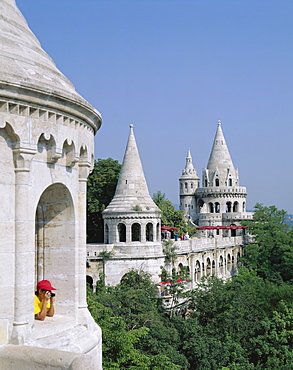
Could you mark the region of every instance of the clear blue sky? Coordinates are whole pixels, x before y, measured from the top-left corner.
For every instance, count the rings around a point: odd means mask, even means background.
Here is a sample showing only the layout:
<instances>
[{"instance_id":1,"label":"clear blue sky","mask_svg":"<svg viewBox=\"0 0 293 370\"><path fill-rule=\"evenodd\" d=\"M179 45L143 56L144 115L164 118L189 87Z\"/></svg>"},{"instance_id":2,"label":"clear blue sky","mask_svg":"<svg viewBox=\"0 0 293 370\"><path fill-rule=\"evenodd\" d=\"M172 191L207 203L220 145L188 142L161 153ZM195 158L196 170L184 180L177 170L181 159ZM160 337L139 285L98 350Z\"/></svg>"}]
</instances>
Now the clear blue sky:
<instances>
[{"instance_id":1,"label":"clear blue sky","mask_svg":"<svg viewBox=\"0 0 293 370\"><path fill-rule=\"evenodd\" d=\"M252 209L256 202L273 205L293 213L293 43L293 0L58 0L17 0L17 3L43 47L54 60L59 68L72 82L79 93L102 113L103 124L95 139L95 158L113 158L122 161L129 131L129 124L134 124L134 130L151 196L157 190L162 191L174 203L178 203L178 180L184 167L188 148L190 148L199 178L207 164L219 118L235 167L239 168L240 184L248 189L248 209Z\"/></svg>"}]
</instances>

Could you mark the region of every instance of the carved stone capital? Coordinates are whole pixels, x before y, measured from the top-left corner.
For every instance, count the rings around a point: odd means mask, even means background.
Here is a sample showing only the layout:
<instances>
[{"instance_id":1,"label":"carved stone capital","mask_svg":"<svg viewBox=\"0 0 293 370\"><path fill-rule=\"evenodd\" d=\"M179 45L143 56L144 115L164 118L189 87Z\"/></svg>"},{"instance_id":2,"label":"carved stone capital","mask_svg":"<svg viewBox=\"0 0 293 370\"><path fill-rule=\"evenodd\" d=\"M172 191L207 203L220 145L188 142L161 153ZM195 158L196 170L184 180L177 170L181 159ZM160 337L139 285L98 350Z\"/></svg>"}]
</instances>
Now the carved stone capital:
<instances>
[{"instance_id":1,"label":"carved stone capital","mask_svg":"<svg viewBox=\"0 0 293 370\"><path fill-rule=\"evenodd\" d=\"M37 151L35 147L27 146L22 146L24 145L19 146L17 145L13 150L13 155L15 170L15 172L29 172L31 163L32 160Z\"/></svg>"}]
</instances>

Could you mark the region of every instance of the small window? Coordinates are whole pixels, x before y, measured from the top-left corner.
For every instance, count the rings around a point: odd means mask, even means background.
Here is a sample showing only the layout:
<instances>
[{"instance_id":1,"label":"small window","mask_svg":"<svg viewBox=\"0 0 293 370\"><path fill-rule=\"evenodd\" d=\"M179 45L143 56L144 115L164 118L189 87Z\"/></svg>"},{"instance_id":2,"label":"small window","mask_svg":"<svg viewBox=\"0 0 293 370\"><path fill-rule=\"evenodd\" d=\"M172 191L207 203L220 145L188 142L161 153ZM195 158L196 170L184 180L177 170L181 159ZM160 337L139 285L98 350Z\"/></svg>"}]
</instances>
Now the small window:
<instances>
[{"instance_id":1,"label":"small window","mask_svg":"<svg viewBox=\"0 0 293 370\"><path fill-rule=\"evenodd\" d=\"M189 188L188 187L188 185L186 181L185 183L185 189Z\"/></svg>"},{"instance_id":2,"label":"small window","mask_svg":"<svg viewBox=\"0 0 293 370\"><path fill-rule=\"evenodd\" d=\"M218 187L219 185L219 179L217 177L215 181L215 186Z\"/></svg>"},{"instance_id":3,"label":"small window","mask_svg":"<svg viewBox=\"0 0 293 370\"><path fill-rule=\"evenodd\" d=\"M232 180L233 179L229 178L229 186L232 186Z\"/></svg>"}]
</instances>

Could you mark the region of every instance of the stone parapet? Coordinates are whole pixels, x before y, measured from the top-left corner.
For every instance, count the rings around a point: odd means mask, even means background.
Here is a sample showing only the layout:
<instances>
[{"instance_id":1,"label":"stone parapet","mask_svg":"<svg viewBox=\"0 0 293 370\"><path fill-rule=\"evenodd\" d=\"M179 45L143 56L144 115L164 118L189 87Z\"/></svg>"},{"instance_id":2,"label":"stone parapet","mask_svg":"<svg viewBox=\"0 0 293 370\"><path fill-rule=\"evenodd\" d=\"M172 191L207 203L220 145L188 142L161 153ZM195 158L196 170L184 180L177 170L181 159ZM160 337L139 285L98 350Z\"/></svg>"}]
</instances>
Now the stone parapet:
<instances>
[{"instance_id":1,"label":"stone parapet","mask_svg":"<svg viewBox=\"0 0 293 370\"><path fill-rule=\"evenodd\" d=\"M41 348L29 346L21 346L7 345L0 348L0 369L11 370L85 370L83 369L92 370L102 370L101 361L97 357L52 349Z\"/></svg>"},{"instance_id":2,"label":"stone parapet","mask_svg":"<svg viewBox=\"0 0 293 370\"><path fill-rule=\"evenodd\" d=\"M200 238L192 238L188 240L178 241L174 244L177 248L177 254L190 253L195 253L203 251L212 250L216 248L220 249L223 248L227 248L237 246L243 246L244 242L243 236L229 237L223 237L217 236L213 238L212 237Z\"/></svg>"}]
</instances>

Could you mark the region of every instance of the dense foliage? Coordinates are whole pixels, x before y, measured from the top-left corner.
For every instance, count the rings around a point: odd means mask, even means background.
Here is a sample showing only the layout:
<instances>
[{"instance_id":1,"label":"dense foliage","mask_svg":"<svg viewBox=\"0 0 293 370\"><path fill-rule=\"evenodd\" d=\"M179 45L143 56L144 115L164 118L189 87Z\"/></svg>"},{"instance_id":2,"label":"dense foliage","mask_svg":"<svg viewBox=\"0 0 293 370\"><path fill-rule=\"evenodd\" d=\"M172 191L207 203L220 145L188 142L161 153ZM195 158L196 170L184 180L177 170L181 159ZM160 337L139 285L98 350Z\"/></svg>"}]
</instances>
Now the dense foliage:
<instances>
[{"instance_id":1,"label":"dense foliage","mask_svg":"<svg viewBox=\"0 0 293 370\"><path fill-rule=\"evenodd\" d=\"M103 369L148 369L241 370L288 370L293 368L293 290L291 273L292 269L292 230L283 224L283 212L273 207L266 207L256 204L254 220L248 223L255 242L245 248L245 266L240 268L238 275L231 280L225 282L212 276L203 279L196 289L188 293L188 310L185 317L166 314L157 295L157 286L152 283L149 277L146 273L130 271L117 287L106 287L101 283L96 293L89 292L88 302L90 311L103 331Z\"/></svg>"},{"instance_id":2,"label":"dense foliage","mask_svg":"<svg viewBox=\"0 0 293 370\"><path fill-rule=\"evenodd\" d=\"M121 164L116 160L110 158L106 159L99 159L95 162L93 172L88 176L87 191L87 242L103 242L104 234L102 212L108 205L112 199L114 195L121 168Z\"/></svg>"},{"instance_id":3,"label":"dense foliage","mask_svg":"<svg viewBox=\"0 0 293 370\"><path fill-rule=\"evenodd\" d=\"M274 206L266 207L258 203L255 207L255 211L253 220L243 222L244 225L249 227L249 233L253 235L254 239L254 243L247 246L244 251L244 256L243 260L247 267L256 271L258 275L276 282L280 284L283 282L293 282L293 232L289 225L285 223L286 213L284 210L279 210Z\"/></svg>"}]
</instances>

